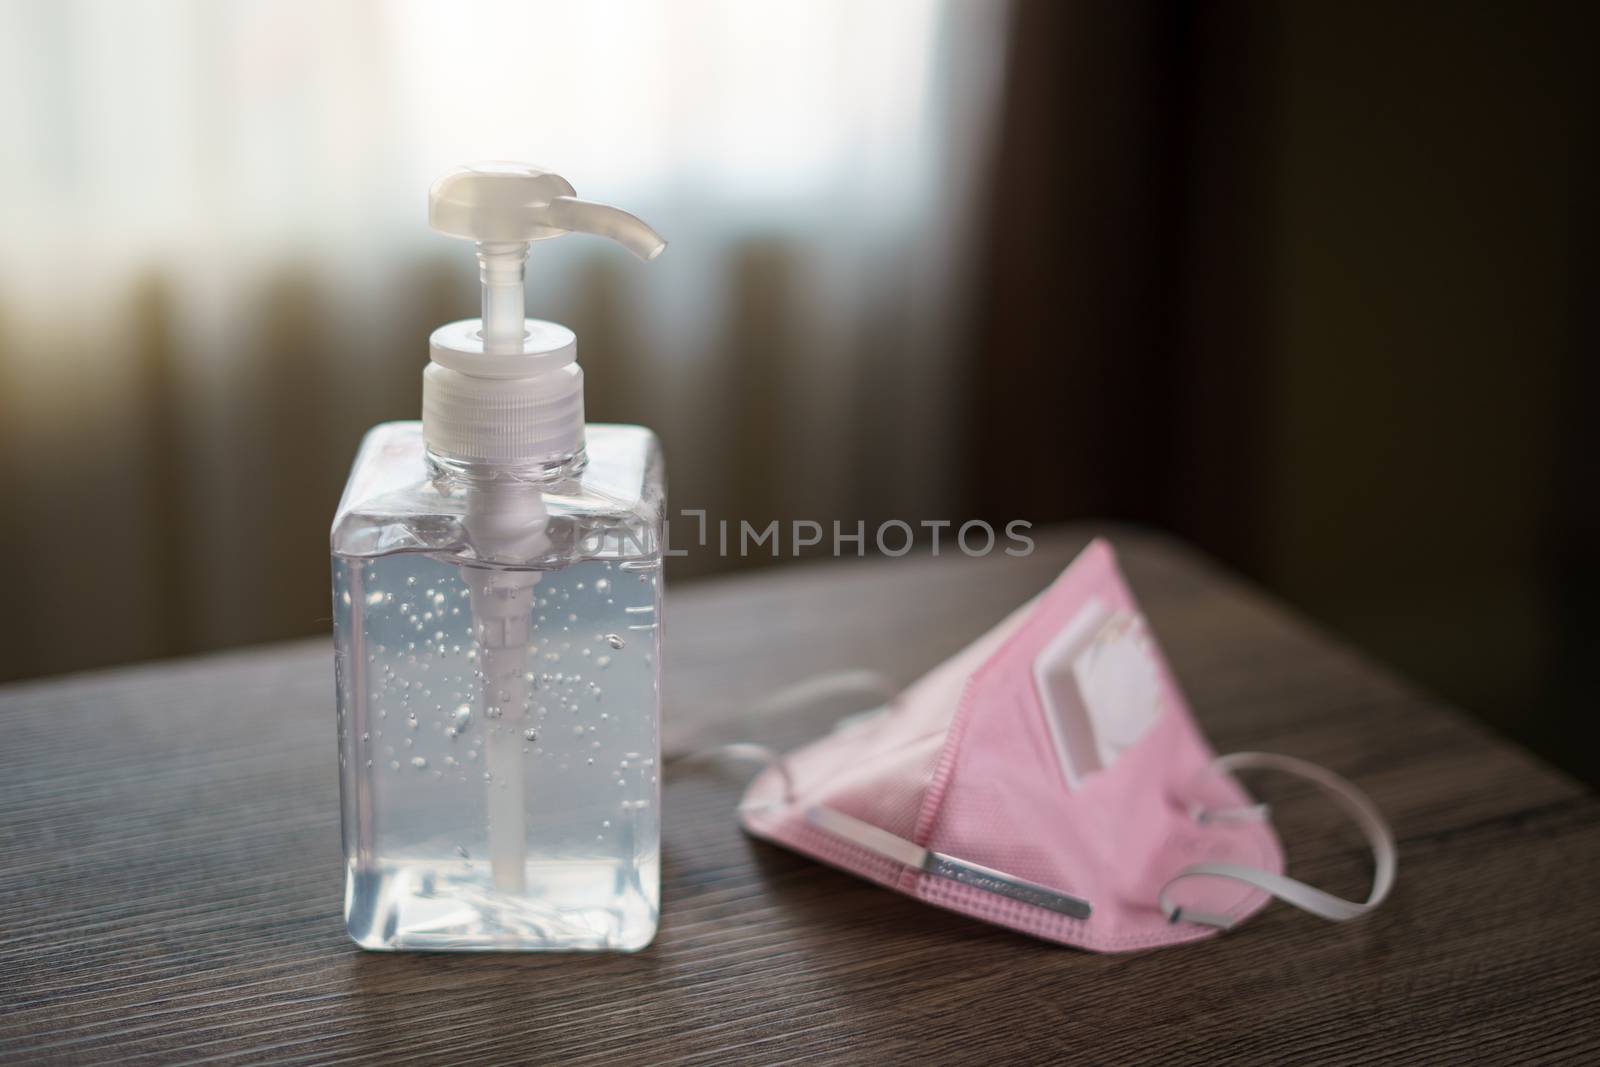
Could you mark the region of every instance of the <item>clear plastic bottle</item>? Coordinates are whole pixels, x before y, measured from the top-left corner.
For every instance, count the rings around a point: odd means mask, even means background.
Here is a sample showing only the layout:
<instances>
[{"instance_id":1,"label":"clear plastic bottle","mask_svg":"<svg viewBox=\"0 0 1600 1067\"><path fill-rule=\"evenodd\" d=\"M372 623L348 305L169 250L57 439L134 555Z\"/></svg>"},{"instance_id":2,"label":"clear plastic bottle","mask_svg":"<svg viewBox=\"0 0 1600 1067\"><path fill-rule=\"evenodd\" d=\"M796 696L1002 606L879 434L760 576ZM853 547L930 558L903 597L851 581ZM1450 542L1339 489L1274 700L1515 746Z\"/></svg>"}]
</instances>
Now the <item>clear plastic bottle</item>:
<instances>
[{"instance_id":1,"label":"clear plastic bottle","mask_svg":"<svg viewBox=\"0 0 1600 1067\"><path fill-rule=\"evenodd\" d=\"M363 442L331 532L347 930L365 948L438 950L640 949L654 937L659 913L659 704L663 464L656 436L642 427L582 424L582 379L570 330L521 317L522 262L529 239L628 226L641 255L660 251L660 239L630 215L575 200L559 177L498 163L443 178L430 194L434 228L479 240L486 316L436 330L424 382L424 420L381 424Z\"/></svg>"}]
</instances>

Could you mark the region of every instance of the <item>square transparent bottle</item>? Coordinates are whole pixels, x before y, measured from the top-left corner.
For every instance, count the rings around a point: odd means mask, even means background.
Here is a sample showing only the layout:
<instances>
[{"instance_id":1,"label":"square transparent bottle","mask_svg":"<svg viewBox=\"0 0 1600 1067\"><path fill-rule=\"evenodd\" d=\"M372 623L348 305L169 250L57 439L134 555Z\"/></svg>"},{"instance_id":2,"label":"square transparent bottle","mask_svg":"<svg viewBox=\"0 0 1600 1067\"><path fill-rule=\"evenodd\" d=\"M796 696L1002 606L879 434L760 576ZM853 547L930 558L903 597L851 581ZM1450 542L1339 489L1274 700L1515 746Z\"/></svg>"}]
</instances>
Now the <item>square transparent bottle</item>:
<instances>
[{"instance_id":1,"label":"square transparent bottle","mask_svg":"<svg viewBox=\"0 0 1600 1067\"><path fill-rule=\"evenodd\" d=\"M347 930L363 948L442 950L637 950L653 939L659 914L659 691L663 469L656 436L642 427L590 425L584 450L558 464L495 472L488 484L468 465L451 465L426 452L420 422L380 424L364 440L331 532ZM484 536L485 501L513 500L515 522Z\"/></svg>"}]
</instances>

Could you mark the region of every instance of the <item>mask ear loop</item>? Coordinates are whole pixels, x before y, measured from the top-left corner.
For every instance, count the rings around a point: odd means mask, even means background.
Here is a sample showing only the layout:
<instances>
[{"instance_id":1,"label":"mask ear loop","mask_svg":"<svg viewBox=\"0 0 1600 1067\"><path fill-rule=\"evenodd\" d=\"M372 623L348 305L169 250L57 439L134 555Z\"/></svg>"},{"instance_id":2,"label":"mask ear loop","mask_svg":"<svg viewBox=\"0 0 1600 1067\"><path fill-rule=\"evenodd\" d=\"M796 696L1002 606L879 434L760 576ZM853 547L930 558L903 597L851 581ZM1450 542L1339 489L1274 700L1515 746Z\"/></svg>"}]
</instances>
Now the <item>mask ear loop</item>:
<instances>
[{"instance_id":1,"label":"mask ear loop","mask_svg":"<svg viewBox=\"0 0 1600 1067\"><path fill-rule=\"evenodd\" d=\"M779 716L799 712L822 702L852 696L861 697L867 703L857 706L857 712L840 720L841 724L876 710L889 703L898 692L886 676L864 668L830 672L789 685L759 701L749 709L749 720L759 723Z\"/></svg>"},{"instance_id":2,"label":"mask ear loop","mask_svg":"<svg viewBox=\"0 0 1600 1067\"><path fill-rule=\"evenodd\" d=\"M1182 869L1165 884L1159 894L1160 907L1170 922L1188 921L1229 929L1237 920L1229 916L1182 908L1171 900L1172 888L1182 879L1199 876L1225 877L1256 887L1289 904L1330 921L1349 921L1380 905L1393 887L1397 866L1397 852L1393 834L1386 820L1369 798L1346 779L1320 766L1291 757L1266 753L1242 752L1219 757L1211 769L1227 773L1242 769L1270 769L1298 776L1322 788L1353 820L1365 836L1373 854L1375 866L1372 890L1365 902L1348 901L1289 877L1248 866L1230 863L1198 863ZM1264 804L1196 815L1199 819L1265 818Z\"/></svg>"},{"instance_id":3,"label":"mask ear loop","mask_svg":"<svg viewBox=\"0 0 1600 1067\"><path fill-rule=\"evenodd\" d=\"M825 700L852 694L870 697L882 703L844 717L834 726L838 729L877 713L897 692L885 676L869 670L847 670L821 675L781 689L753 706L748 717L756 723L798 711ZM783 795L780 800L758 805L741 805L740 810L762 810L792 802L794 798L794 782L781 754L768 746L749 742L734 742L709 747L670 758L665 762L669 766L689 767L729 760L760 762L763 771L774 768L783 782Z\"/></svg>"},{"instance_id":4,"label":"mask ear loop","mask_svg":"<svg viewBox=\"0 0 1600 1067\"><path fill-rule=\"evenodd\" d=\"M741 804L739 810L763 810L789 803L793 800L794 786L792 777L780 753L768 746L747 742L735 742L715 746L679 756L667 761L668 766L690 767L730 760L738 760L756 762L762 764L762 772L772 768L778 773L783 784L783 797L779 800L761 804Z\"/></svg>"}]
</instances>

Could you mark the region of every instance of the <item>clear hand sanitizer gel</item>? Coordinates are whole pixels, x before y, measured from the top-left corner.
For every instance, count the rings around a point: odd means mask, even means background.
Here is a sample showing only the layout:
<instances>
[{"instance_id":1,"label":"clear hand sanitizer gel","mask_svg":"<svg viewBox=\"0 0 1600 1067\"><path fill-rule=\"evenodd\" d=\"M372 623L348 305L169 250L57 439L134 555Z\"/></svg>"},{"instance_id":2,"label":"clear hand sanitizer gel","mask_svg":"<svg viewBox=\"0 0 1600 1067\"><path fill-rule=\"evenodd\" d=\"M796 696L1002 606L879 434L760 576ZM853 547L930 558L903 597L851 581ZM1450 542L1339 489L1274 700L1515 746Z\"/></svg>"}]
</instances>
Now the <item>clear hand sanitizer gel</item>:
<instances>
[{"instance_id":1,"label":"clear hand sanitizer gel","mask_svg":"<svg viewBox=\"0 0 1600 1067\"><path fill-rule=\"evenodd\" d=\"M361 446L331 532L347 928L361 947L390 950L637 950L653 939L659 914L659 662L663 471L657 438L641 426L584 425L582 379L572 331L523 316L523 277L530 242L578 231L606 236L650 260L665 244L647 225L623 211L577 199L564 178L517 164L481 164L448 174L430 189L430 226L443 233L476 241L483 285L483 317L441 327L431 337L421 420L374 427Z\"/></svg>"}]
</instances>

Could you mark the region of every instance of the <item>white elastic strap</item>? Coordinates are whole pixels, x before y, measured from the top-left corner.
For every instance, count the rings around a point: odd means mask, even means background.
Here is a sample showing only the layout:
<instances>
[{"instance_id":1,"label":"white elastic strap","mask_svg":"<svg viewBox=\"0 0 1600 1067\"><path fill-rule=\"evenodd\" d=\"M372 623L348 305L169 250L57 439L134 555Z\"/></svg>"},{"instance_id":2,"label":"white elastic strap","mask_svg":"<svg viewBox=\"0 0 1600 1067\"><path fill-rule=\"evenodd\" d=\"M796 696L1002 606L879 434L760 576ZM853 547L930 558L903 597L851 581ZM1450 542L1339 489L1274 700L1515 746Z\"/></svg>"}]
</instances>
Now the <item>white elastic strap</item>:
<instances>
[{"instance_id":1,"label":"white elastic strap","mask_svg":"<svg viewBox=\"0 0 1600 1067\"><path fill-rule=\"evenodd\" d=\"M867 698L864 703L857 703L857 709L875 710L892 699L897 691L888 678L877 672L864 669L854 669L826 673L783 688L756 703L750 710L750 716L758 721L805 710L820 703L850 695Z\"/></svg>"},{"instance_id":2,"label":"white elastic strap","mask_svg":"<svg viewBox=\"0 0 1600 1067\"><path fill-rule=\"evenodd\" d=\"M718 762L725 759L750 761L762 764L763 769L775 769L783 782L784 793L782 800L774 803L787 803L793 799L794 787L792 777L781 756L777 751L767 746L746 742L736 742L706 748L671 759L668 763L679 766L690 766ZM774 805L760 805L757 807L766 807Z\"/></svg>"},{"instance_id":3,"label":"white elastic strap","mask_svg":"<svg viewBox=\"0 0 1600 1067\"><path fill-rule=\"evenodd\" d=\"M886 703L895 693L892 683L883 675L869 670L860 669L833 672L814 677L779 690L751 707L750 717L757 721L800 711L823 701L849 695L867 696ZM781 754L768 746L746 742L734 742L709 747L669 758L666 763L682 767L709 764L728 759L758 762L766 769L775 768L783 781L784 793L782 799L768 804L741 807L764 808L794 800L794 782ZM836 729L882 710L881 705L847 716L834 725Z\"/></svg>"},{"instance_id":4,"label":"white elastic strap","mask_svg":"<svg viewBox=\"0 0 1600 1067\"><path fill-rule=\"evenodd\" d=\"M1212 765L1213 770L1228 773L1243 769L1270 769L1301 777L1322 788L1351 816L1368 841L1374 857L1375 867L1372 889L1365 903L1346 900L1291 878L1249 866L1230 863L1199 863L1182 869L1165 884L1159 894L1160 907L1170 922L1187 921L1228 929L1236 921L1233 917L1183 908L1171 901L1171 890L1177 882L1189 877L1212 876L1234 879L1260 889L1285 902L1330 921L1345 921L1359 917L1382 903L1392 888L1397 868L1396 845L1389 825L1374 804L1348 780L1326 769L1297 758L1265 753L1242 752L1220 757ZM1243 812L1259 806L1230 810Z\"/></svg>"}]
</instances>

